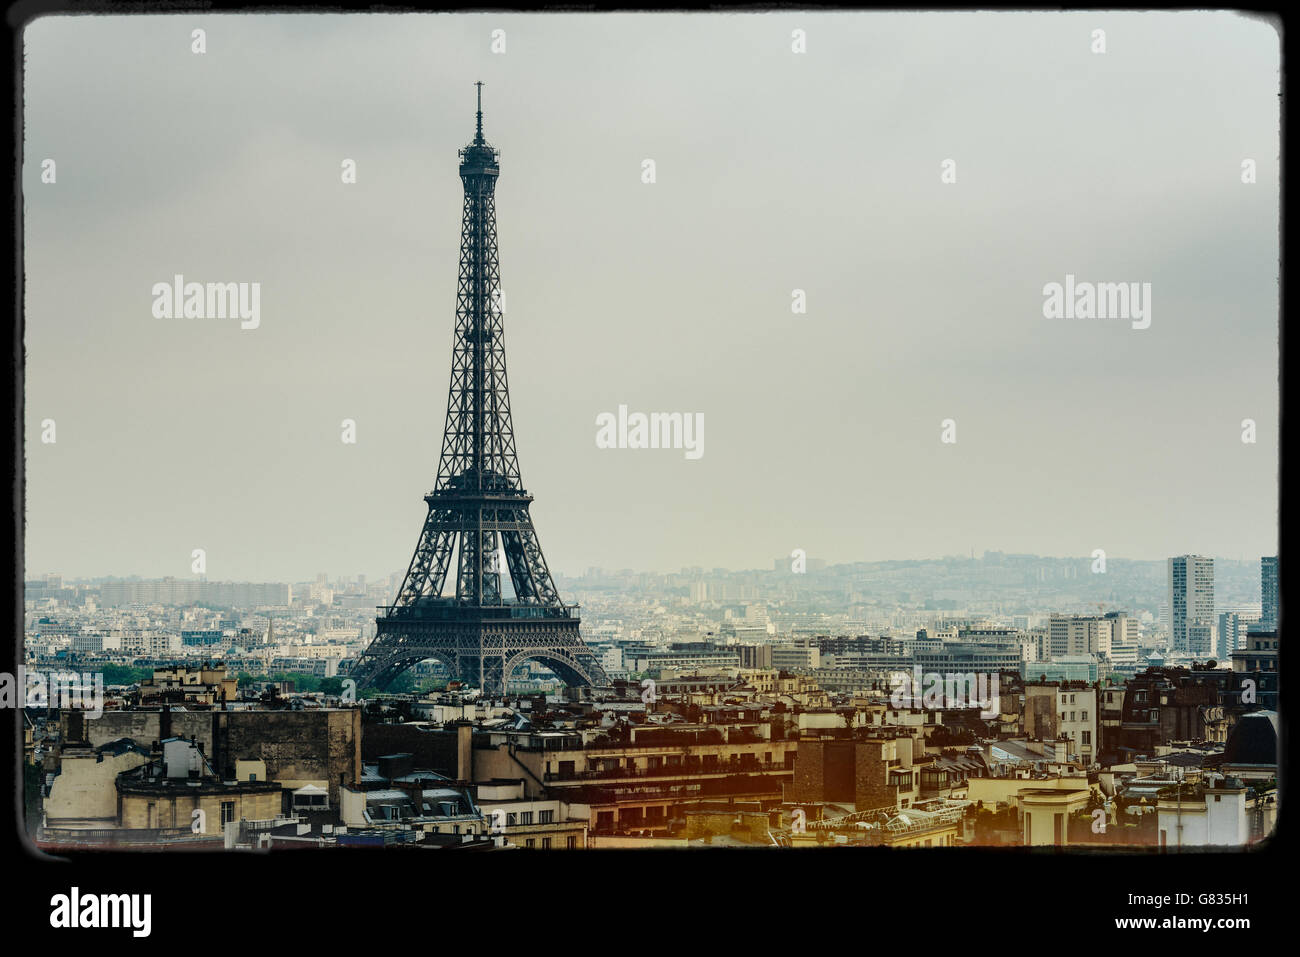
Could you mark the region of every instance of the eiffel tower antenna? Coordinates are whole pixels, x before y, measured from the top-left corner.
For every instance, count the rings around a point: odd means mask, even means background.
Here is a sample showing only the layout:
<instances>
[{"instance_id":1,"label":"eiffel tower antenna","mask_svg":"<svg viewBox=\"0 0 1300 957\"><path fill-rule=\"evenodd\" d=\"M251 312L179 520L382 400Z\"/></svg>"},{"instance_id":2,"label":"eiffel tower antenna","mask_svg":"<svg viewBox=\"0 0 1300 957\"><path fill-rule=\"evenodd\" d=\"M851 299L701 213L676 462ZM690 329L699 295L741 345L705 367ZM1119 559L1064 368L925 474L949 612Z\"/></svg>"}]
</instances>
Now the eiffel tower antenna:
<instances>
[{"instance_id":1,"label":"eiffel tower antenna","mask_svg":"<svg viewBox=\"0 0 1300 957\"><path fill-rule=\"evenodd\" d=\"M474 141L475 145L482 145L484 142L482 130L482 88L484 84L479 80L475 84L477 91L476 134Z\"/></svg>"},{"instance_id":2,"label":"eiffel tower antenna","mask_svg":"<svg viewBox=\"0 0 1300 957\"><path fill-rule=\"evenodd\" d=\"M360 687L385 687L408 667L427 659L439 660L454 680L477 685L487 694L504 694L510 674L528 659L540 662L571 687L607 686L607 675L580 636L578 607L562 603L542 551L528 510L533 498L524 488L517 457L507 380L494 192L501 154L482 138L481 80L477 85L476 133L473 142L458 152L464 195L454 342L445 426L435 488L423 497L429 509L413 556L393 604L378 609L376 636L349 673Z\"/></svg>"}]
</instances>

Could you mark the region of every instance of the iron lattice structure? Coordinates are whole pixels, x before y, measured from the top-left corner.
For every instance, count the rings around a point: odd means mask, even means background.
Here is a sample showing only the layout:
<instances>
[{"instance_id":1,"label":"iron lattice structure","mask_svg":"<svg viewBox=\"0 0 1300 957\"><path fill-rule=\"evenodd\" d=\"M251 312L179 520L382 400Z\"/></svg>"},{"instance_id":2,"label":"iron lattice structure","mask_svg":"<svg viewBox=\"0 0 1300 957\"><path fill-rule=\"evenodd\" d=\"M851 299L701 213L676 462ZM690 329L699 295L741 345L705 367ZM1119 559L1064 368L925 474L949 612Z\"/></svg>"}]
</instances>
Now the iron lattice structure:
<instances>
[{"instance_id":1,"label":"iron lattice structure","mask_svg":"<svg viewBox=\"0 0 1300 957\"><path fill-rule=\"evenodd\" d=\"M464 193L455 335L446 420L436 485L424 498L429 509L416 549L394 603L379 609L376 637L349 672L359 686L385 687L405 669L424 659L440 660L453 678L501 694L510 675L524 660L539 660L569 686L604 686L609 682L597 659L580 637L578 607L562 603L543 554L528 510L533 498L522 486L511 417L505 358L494 192L499 170L499 152L483 139L480 83L477 128L473 143L458 152ZM455 594L442 595L455 556ZM504 592L506 576L513 594Z\"/></svg>"}]
</instances>

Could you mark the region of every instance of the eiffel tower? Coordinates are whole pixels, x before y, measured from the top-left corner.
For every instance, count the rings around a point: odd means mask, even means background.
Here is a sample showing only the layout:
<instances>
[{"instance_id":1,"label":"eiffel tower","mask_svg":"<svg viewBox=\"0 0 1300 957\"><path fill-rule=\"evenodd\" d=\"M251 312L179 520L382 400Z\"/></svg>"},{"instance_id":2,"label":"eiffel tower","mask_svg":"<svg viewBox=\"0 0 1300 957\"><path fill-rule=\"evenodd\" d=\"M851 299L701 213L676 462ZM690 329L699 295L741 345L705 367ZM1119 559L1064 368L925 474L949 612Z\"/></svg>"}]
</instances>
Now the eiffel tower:
<instances>
[{"instance_id":1,"label":"eiffel tower","mask_svg":"<svg viewBox=\"0 0 1300 957\"><path fill-rule=\"evenodd\" d=\"M516 667L529 659L539 661L569 686L601 687L609 683L602 667L580 637L578 607L562 603L544 557L528 510L533 498L522 486L511 417L504 349L494 190L499 171L499 152L483 139L481 87L478 82L477 128L473 143L458 152L464 193L455 335L447 412L436 487L423 497L429 508L416 549L394 603L379 609L376 637L349 672L359 687L385 687L411 664L434 658L446 667L451 677L499 695ZM442 595L455 552L455 595Z\"/></svg>"}]
</instances>

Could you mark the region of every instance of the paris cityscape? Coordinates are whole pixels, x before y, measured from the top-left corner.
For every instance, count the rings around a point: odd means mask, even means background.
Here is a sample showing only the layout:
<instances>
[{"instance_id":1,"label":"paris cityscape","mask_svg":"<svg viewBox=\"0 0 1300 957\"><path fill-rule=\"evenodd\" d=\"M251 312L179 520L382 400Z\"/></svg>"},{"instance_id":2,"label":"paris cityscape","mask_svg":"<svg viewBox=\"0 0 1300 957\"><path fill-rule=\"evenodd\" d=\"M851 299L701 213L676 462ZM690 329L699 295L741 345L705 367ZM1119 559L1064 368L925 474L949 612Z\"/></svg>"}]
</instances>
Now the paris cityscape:
<instances>
[{"instance_id":1,"label":"paris cityscape","mask_svg":"<svg viewBox=\"0 0 1300 957\"><path fill-rule=\"evenodd\" d=\"M696 33L665 17L573 17L568 34L547 17L476 15L404 32L404 18L310 18L317 33L296 34L293 16L49 18L27 26L25 509L20 656L0 680L0 700L21 721L21 818L28 847L50 858L213 851L224 859L294 850L525 852L748 851L785 855L1041 850L1133 858L1268 848L1280 818L1277 271L1277 38L1261 23L1228 15L969 19L969 35L905 16L700 17ZM1053 129L1051 84L1010 83L965 44L1024 55L1023 75L1089 76L1074 105L1119 140L1147 129L1135 163L1101 140L1059 157L1034 124ZM142 177L134 134L181 99L248 118L214 155L179 136ZM68 83L107 49L133 51L176 91L121 74L83 95L106 116L93 137L65 117ZM106 926L106 904L71 887L51 902L51 927ZM1115 100L1156 103L1190 83L1242 108L1144 114ZM682 77L637 74L656 37L686 50ZM584 47L607 70L608 88L536 51ZM100 277L106 321L87 322L68 298ZM394 73L343 77L335 61L382 52ZM285 87L268 99L245 68L284 61ZM981 96L1004 99L992 131L967 115ZM110 277L93 246L120 230L124 241ZM1187 54L1218 43L1200 78ZM935 100L938 83L962 86L954 104Z\"/></svg>"},{"instance_id":2,"label":"paris cityscape","mask_svg":"<svg viewBox=\"0 0 1300 957\"><path fill-rule=\"evenodd\" d=\"M667 575L591 569L556 584L582 604L584 638L608 678L606 688L575 694L539 661L520 665L502 696L430 659L403 672L382 694L361 687L350 704L343 681L375 638L375 606L392 598L401 575L262 584L182 580L28 581L27 672L103 675L102 717L79 722L77 710L30 711L26 748L33 770L59 760L46 788L34 776L29 805L41 847L94 839L143 848L200 844L228 847L406 842L535 848L852 845L1247 845L1269 835L1277 812L1277 564L1181 556L1162 562L1117 562L1098 575L1091 560L988 553L924 562L835 565L776 558L769 570L684 569ZM896 708L900 677L916 669L953 678L993 676L999 692L991 708L954 699L951 687L914 707ZM192 809L211 809L203 832L191 831Z\"/></svg>"}]
</instances>

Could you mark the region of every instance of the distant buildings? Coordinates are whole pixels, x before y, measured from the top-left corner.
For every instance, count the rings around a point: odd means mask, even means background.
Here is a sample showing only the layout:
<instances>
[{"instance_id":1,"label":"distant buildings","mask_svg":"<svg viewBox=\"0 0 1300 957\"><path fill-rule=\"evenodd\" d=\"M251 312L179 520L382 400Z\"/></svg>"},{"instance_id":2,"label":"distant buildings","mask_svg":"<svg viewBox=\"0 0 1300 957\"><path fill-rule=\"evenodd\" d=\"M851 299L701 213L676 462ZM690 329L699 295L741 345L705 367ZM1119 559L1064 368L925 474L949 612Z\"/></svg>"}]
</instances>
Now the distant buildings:
<instances>
[{"instance_id":1,"label":"distant buildings","mask_svg":"<svg viewBox=\"0 0 1300 957\"><path fill-rule=\"evenodd\" d=\"M1260 623L1266 627L1276 628L1278 624L1279 605L1278 600L1278 556L1266 556L1261 558L1261 616Z\"/></svg>"},{"instance_id":2,"label":"distant buildings","mask_svg":"<svg viewBox=\"0 0 1300 957\"><path fill-rule=\"evenodd\" d=\"M1054 658L1066 655L1094 655L1106 657L1110 654L1113 636L1112 625L1115 620L1099 616L1083 617L1052 614L1048 624L1049 653Z\"/></svg>"},{"instance_id":3,"label":"distant buildings","mask_svg":"<svg viewBox=\"0 0 1300 957\"><path fill-rule=\"evenodd\" d=\"M1253 623L1251 619L1238 612L1229 611L1221 613L1218 617L1218 634L1214 653L1218 661L1226 661L1233 651L1239 650L1245 646L1247 630L1248 626Z\"/></svg>"},{"instance_id":4,"label":"distant buildings","mask_svg":"<svg viewBox=\"0 0 1300 957\"><path fill-rule=\"evenodd\" d=\"M634 669L639 672L650 672L708 667L738 667L741 659L735 650L705 642L675 643L670 649L638 655L635 659Z\"/></svg>"},{"instance_id":5,"label":"distant buildings","mask_svg":"<svg viewBox=\"0 0 1300 957\"><path fill-rule=\"evenodd\" d=\"M1212 634L1214 623L1214 559L1193 555L1187 555L1168 559L1168 593L1169 597L1171 644L1174 652L1192 655L1209 655L1212 651Z\"/></svg>"},{"instance_id":6,"label":"distant buildings","mask_svg":"<svg viewBox=\"0 0 1300 957\"><path fill-rule=\"evenodd\" d=\"M147 705L175 704L180 705L193 704L211 705L235 700L237 693L237 681L233 675L228 675L226 667L220 664L213 666L206 665L194 668L179 665L171 668L156 668L152 677L140 684L139 695L140 704Z\"/></svg>"},{"instance_id":7,"label":"distant buildings","mask_svg":"<svg viewBox=\"0 0 1300 957\"><path fill-rule=\"evenodd\" d=\"M158 581L126 582L107 582L99 586L100 598L105 605L124 605L134 603L173 605L183 605L201 602L215 605L237 607L280 606L289 604L289 587L282 583L221 582L192 579L166 578Z\"/></svg>"},{"instance_id":8,"label":"distant buildings","mask_svg":"<svg viewBox=\"0 0 1300 957\"><path fill-rule=\"evenodd\" d=\"M1049 660L1027 663L1024 667L1024 675L1027 679L1035 679L1041 682L1097 682L1101 676L1097 657L1092 655L1061 655Z\"/></svg>"}]
</instances>

